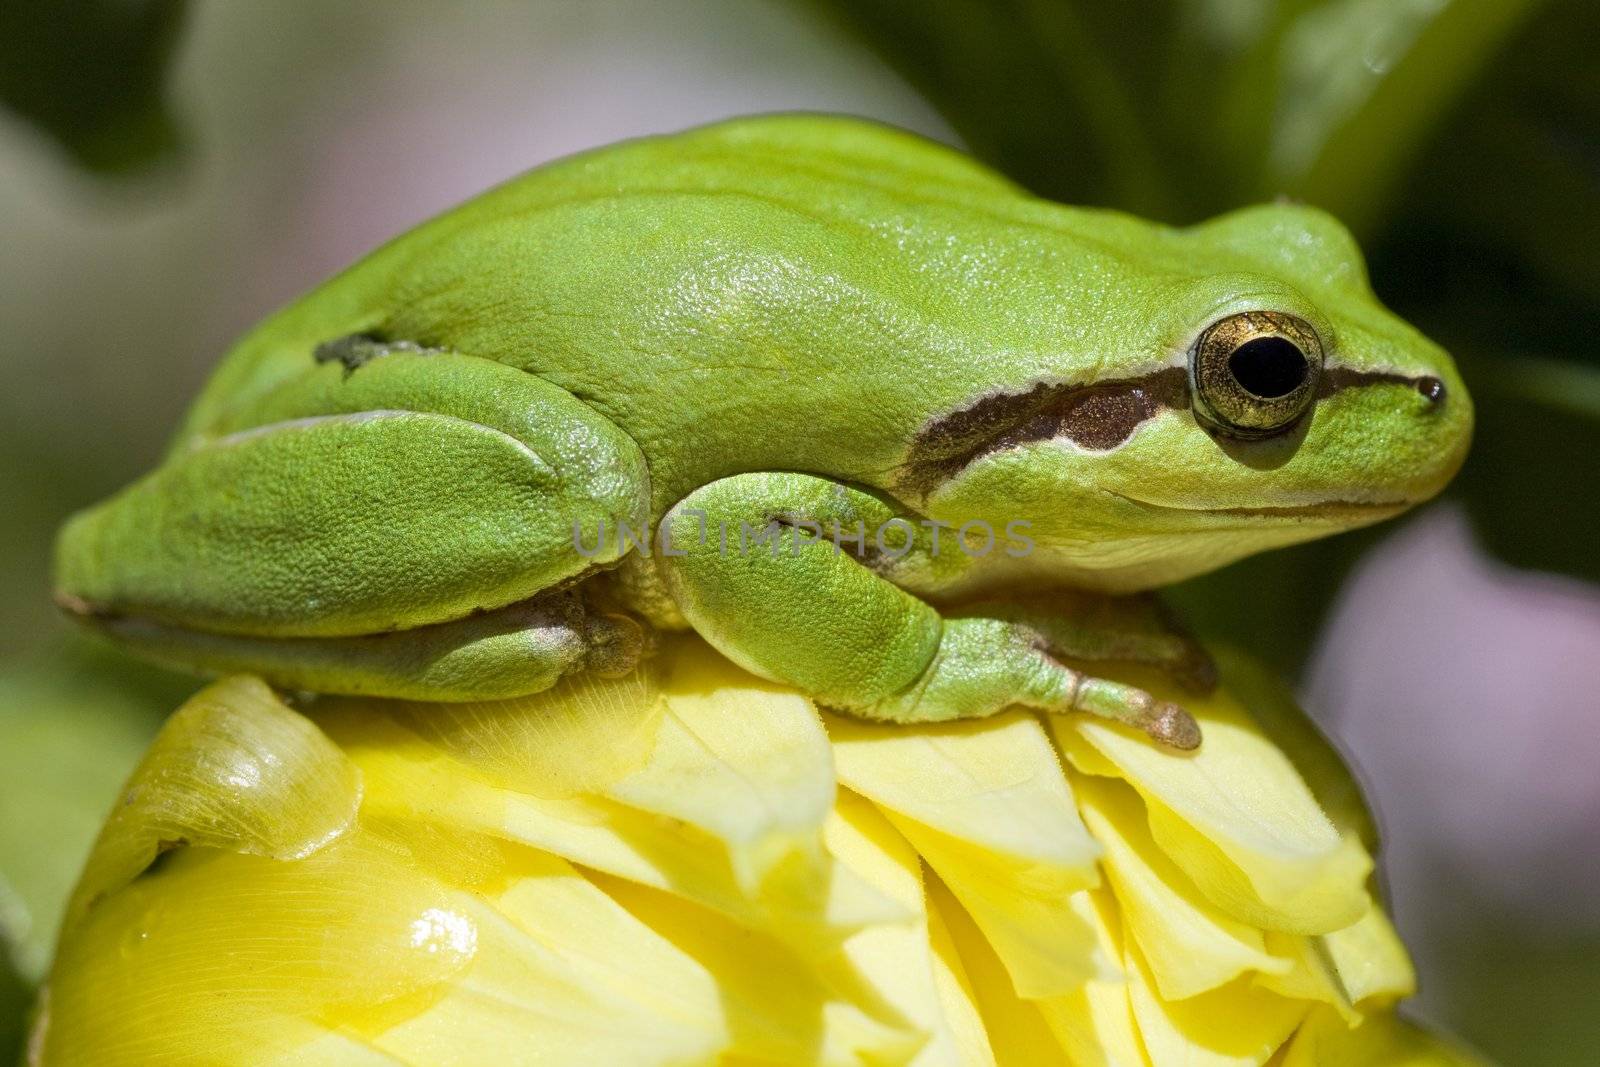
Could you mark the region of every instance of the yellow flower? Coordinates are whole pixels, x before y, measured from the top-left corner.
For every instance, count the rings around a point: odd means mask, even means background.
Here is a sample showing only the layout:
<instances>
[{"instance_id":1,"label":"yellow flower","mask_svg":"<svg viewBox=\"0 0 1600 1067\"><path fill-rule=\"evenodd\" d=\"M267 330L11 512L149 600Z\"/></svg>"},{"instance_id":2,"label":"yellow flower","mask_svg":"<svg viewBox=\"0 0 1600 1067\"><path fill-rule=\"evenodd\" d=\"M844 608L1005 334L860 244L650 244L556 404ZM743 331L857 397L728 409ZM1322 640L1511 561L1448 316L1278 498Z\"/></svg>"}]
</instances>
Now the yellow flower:
<instances>
[{"instance_id":1,"label":"yellow flower","mask_svg":"<svg viewBox=\"0 0 1600 1067\"><path fill-rule=\"evenodd\" d=\"M254 678L227 679L198 694L172 718L131 780L100 837L71 903L29 1050L33 1065L206 1064L752 1064L1417 1065L1473 1062L1400 1021L1392 1007L1414 987L1409 959L1369 892L1371 832L1342 768L1249 663L1227 657L1218 694L1188 703L1206 732L1199 752L1180 755L1105 721L1014 712L990 719L908 729L820 715L804 697L741 672L694 639L671 641L646 675L573 681L530 699L468 706L322 698L299 712Z\"/></svg>"}]
</instances>

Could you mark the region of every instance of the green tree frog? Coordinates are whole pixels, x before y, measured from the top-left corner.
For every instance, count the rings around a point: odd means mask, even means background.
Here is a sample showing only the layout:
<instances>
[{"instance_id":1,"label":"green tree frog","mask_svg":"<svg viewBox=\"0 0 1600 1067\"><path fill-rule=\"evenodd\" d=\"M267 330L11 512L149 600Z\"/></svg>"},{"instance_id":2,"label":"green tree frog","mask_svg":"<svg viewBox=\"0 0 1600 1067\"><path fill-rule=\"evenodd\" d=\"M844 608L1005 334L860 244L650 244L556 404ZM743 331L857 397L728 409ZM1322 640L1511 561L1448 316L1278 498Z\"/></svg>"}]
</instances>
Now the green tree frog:
<instances>
[{"instance_id":1,"label":"green tree frog","mask_svg":"<svg viewBox=\"0 0 1600 1067\"><path fill-rule=\"evenodd\" d=\"M441 701L493 699L541 691L571 672L631 670L658 630L691 628L741 666L851 714L903 722L986 715L1012 705L1106 715L1181 749L1200 742L1183 708L1095 674L1097 660L1137 660L1206 685L1206 658L1144 592L1256 552L1388 518L1437 492L1461 464L1471 431L1471 403L1448 356L1376 301L1352 237L1326 214L1289 203L1248 208L1187 229L1038 200L958 151L862 120L793 115L754 118L603 148L537 169L398 238L247 334L215 372L159 469L66 525L57 548L58 601L73 615L145 654L208 671L252 670L287 688Z\"/></svg>"}]
</instances>

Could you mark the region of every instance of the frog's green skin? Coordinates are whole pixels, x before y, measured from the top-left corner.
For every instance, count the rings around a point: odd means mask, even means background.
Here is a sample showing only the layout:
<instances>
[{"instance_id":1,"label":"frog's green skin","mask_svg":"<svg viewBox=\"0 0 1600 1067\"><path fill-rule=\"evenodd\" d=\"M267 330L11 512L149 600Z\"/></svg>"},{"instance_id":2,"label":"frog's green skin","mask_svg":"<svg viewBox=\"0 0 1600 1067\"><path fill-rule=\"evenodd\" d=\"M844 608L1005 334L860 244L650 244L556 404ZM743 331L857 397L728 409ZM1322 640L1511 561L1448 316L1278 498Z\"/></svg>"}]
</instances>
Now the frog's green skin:
<instances>
[{"instance_id":1,"label":"frog's green skin","mask_svg":"<svg viewBox=\"0 0 1600 1067\"><path fill-rule=\"evenodd\" d=\"M57 553L60 602L99 628L153 655L211 670L252 669L287 687L441 700L482 699L538 691L573 669L624 670L641 648L641 628L690 625L737 662L858 714L906 721L986 714L1014 702L1125 718L1178 745L1197 740L1183 713L1062 662L1129 657L1203 674L1203 665L1141 599L1105 599L1170 583L1254 552L1380 520L1436 493L1460 465L1470 434L1471 406L1448 356L1376 302L1351 237L1327 215L1296 205L1257 206L1185 230L1035 199L960 153L888 128L840 118L780 115L605 148L538 169L399 238L254 330L227 356L158 471L67 525ZM1317 331L1326 355L1319 398L1302 419L1267 440L1232 439L1197 420L1186 366L1202 330L1233 312L1290 313ZM907 554L841 552L786 524L779 544L736 549L740 521L755 531L777 516L868 530L901 516L918 532ZM987 556L931 545L932 523L987 522L1001 540ZM620 523L658 530L653 552L617 538ZM1006 525L1021 520L1033 551L1007 553ZM1108 401L1079 408L1069 426L1058 414L1091 394Z\"/></svg>"}]
</instances>

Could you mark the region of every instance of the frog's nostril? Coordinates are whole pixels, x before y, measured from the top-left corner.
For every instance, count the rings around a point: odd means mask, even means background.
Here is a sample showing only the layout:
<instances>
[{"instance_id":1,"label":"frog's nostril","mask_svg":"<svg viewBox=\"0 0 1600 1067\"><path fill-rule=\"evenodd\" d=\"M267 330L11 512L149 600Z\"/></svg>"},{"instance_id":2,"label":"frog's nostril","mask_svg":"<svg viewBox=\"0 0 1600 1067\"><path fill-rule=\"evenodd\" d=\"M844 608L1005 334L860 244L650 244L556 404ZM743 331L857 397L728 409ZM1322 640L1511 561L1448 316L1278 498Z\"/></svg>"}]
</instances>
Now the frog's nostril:
<instances>
[{"instance_id":1,"label":"frog's nostril","mask_svg":"<svg viewBox=\"0 0 1600 1067\"><path fill-rule=\"evenodd\" d=\"M1240 345L1230 356L1228 362L1229 371L1241 387L1255 396L1270 399L1286 396L1304 383L1309 372L1309 363L1299 347L1287 338L1276 336L1261 336Z\"/></svg>"},{"instance_id":2,"label":"frog's nostril","mask_svg":"<svg viewBox=\"0 0 1600 1067\"><path fill-rule=\"evenodd\" d=\"M1435 404L1441 403L1445 399L1447 391L1444 383L1436 377L1430 376L1425 376L1416 380L1416 388L1423 397Z\"/></svg>"}]
</instances>

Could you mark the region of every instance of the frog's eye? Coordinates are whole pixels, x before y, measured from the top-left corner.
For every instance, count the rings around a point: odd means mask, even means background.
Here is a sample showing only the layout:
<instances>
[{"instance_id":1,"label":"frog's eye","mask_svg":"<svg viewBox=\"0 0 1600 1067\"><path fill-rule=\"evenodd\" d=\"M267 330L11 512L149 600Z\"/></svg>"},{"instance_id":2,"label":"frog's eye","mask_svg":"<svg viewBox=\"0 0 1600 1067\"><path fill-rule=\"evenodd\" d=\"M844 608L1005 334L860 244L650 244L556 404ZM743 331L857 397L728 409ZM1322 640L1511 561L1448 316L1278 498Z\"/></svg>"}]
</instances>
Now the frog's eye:
<instances>
[{"instance_id":1,"label":"frog's eye","mask_svg":"<svg viewBox=\"0 0 1600 1067\"><path fill-rule=\"evenodd\" d=\"M1287 430L1308 410L1315 398L1323 360L1322 344L1312 326L1297 317L1276 311L1251 311L1231 315L1210 325L1198 338L1190 355L1190 377L1197 415L1215 430L1234 437L1265 437Z\"/></svg>"}]
</instances>

